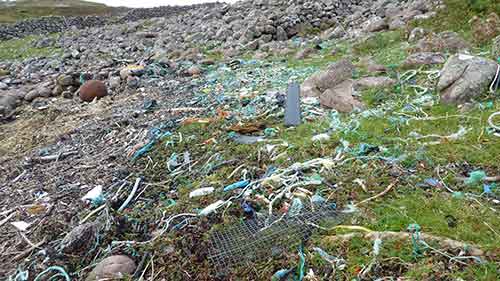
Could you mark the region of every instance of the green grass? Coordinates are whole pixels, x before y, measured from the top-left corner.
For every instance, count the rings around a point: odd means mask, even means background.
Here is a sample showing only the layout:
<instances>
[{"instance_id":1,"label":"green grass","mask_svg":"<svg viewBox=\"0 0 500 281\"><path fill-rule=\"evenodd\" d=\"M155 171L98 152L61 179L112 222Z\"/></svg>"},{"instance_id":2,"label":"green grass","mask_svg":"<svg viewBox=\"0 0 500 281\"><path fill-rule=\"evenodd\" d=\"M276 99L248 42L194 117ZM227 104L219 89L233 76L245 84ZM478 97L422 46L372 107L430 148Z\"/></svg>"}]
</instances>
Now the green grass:
<instances>
[{"instance_id":1,"label":"green grass","mask_svg":"<svg viewBox=\"0 0 500 281\"><path fill-rule=\"evenodd\" d=\"M84 1L71 1L67 0L63 1L46 0L38 1L29 1L19 1L13 6L4 7L0 3L0 23L10 23L25 19L34 18L45 16L75 16L100 15L110 13L116 9L109 7L102 4Z\"/></svg>"},{"instance_id":2,"label":"green grass","mask_svg":"<svg viewBox=\"0 0 500 281\"><path fill-rule=\"evenodd\" d=\"M61 50L57 48L52 47L44 48L36 48L34 44L43 37L34 35L19 39L14 39L0 42L0 60L13 60L30 58L35 57L42 57L60 54ZM56 37L58 35L51 35L52 37Z\"/></svg>"}]
</instances>

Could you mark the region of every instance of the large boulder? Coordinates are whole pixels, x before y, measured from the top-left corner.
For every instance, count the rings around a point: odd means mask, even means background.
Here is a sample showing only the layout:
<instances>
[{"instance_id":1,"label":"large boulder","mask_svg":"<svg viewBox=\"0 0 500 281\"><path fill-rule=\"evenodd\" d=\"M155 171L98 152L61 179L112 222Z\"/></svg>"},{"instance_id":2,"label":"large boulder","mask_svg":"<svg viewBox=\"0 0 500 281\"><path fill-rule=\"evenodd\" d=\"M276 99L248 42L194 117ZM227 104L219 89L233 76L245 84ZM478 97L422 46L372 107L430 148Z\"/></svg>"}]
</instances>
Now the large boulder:
<instances>
[{"instance_id":1,"label":"large boulder","mask_svg":"<svg viewBox=\"0 0 500 281\"><path fill-rule=\"evenodd\" d=\"M104 83L100 81L96 80L91 80L86 82L80 87L79 94L81 100L87 102L91 102L95 99L97 98L98 99L103 97L107 95L107 89Z\"/></svg>"},{"instance_id":2,"label":"large boulder","mask_svg":"<svg viewBox=\"0 0 500 281\"><path fill-rule=\"evenodd\" d=\"M471 47L471 45L457 34L457 33L449 31L445 31L438 34L432 34L426 37L419 40L416 45L412 50L414 52L439 52L446 51L455 53L460 51L469 50Z\"/></svg>"},{"instance_id":3,"label":"large boulder","mask_svg":"<svg viewBox=\"0 0 500 281\"><path fill-rule=\"evenodd\" d=\"M134 261L130 258L126 256L122 255L109 256L111 257L106 258L96 265L96 266L88 276L86 280L89 281L96 281L105 279L108 280L112 280L121 279L134 273L136 269L136 265Z\"/></svg>"},{"instance_id":4,"label":"large boulder","mask_svg":"<svg viewBox=\"0 0 500 281\"><path fill-rule=\"evenodd\" d=\"M354 95L353 84L352 80L347 80L327 90L321 94L320 99L320 104L325 107L334 109L340 112L347 113L352 111L356 108L362 108L363 106L362 102L357 99Z\"/></svg>"},{"instance_id":5,"label":"large boulder","mask_svg":"<svg viewBox=\"0 0 500 281\"><path fill-rule=\"evenodd\" d=\"M354 88L357 90L361 90L373 88L383 88L390 87L396 85L397 81L396 80L389 77L379 76L375 77L364 77L359 79L354 82Z\"/></svg>"},{"instance_id":6,"label":"large boulder","mask_svg":"<svg viewBox=\"0 0 500 281\"><path fill-rule=\"evenodd\" d=\"M414 66L427 65L442 64L446 62L446 60L444 55L440 53L428 52L421 52L419 53L411 54L411 55L407 57L403 63L404 66L410 67Z\"/></svg>"},{"instance_id":7,"label":"large boulder","mask_svg":"<svg viewBox=\"0 0 500 281\"><path fill-rule=\"evenodd\" d=\"M444 66L437 87L441 94L441 101L448 104L463 104L478 96L486 90L493 80L497 70L497 65L494 61L480 57L460 54L451 57Z\"/></svg>"},{"instance_id":8,"label":"large boulder","mask_svg":"<svg viewBox=\"0 0 500 281\"><path fill-rule=\"evenodd\" d=\"M314 97L319 98L321 105L326 107L335 109L340 112L349 112L356 108L362 107L362 103L353 95L353 83L351 79L354 70L354 66L349 60L342 60L331 65L324 71L317 72L305 80L301 86L301 97Z\"/></svg>"}]
</instances>

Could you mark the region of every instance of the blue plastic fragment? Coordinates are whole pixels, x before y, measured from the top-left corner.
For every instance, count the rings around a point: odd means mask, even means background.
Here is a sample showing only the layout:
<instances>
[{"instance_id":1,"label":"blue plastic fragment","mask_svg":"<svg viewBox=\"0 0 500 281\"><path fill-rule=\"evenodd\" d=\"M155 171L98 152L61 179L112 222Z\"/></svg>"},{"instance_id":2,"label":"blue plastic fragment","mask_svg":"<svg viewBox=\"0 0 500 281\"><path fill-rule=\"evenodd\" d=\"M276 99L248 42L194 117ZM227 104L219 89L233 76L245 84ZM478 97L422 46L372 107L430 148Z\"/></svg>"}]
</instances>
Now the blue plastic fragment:
<instances>
[{"instance_id":1,"label":"blue plastic fragment","mask_svg":"<svg viewBox=\"0 0 500 281\"><path fill-rule=\"evenodd\" d=\"M298 198L294 198L290 207L288 211L288 215L292 217L297 215L300 214L301 211L303 207L303 205L302 201Z\"/></svg>"},{"instance_id":2,"label":"blue plastic fragment","mask_svg":"<svg viewBox=\"0 0 500 281\"><path fill-rule=\"evenodd\" d=\"M245 213L251 216L254 216L255 212L255 211L249 203L245 202L243 202L242 205L241 205Z\"/></svg>"},{"instance_id":3,"label":"blue plastic fragment","mask_svg":"<svg viewBox=\"0 0 500 281\"><path fill-rule=\"evenodd\" d=\"M495 184L484 184L483 187L483 192L487 194L491 194L493 193L493 189L497 188Z\"/></svg>"},{"instance_id":4,"label":"blue plastic fragment","mask_svg":"<svg viewBox=\"0 0 500 281\"><path fill-rule=\"evenodd\" d=\"M250 182L247 180L243 180L229 185L224 188L224 192L226 192L234 190L239 188L243 188L247 186Z\"/></svg>"},{"instance_id":5,"label":"blue plastic fragment","mask_svg":"<svg viewBox=\"0 0 500 281\"><path fill-rule=\"evenodd\" d=\"M321 204L326 202L326 199L319 195L320 194L316 194L314 195L313 195L311 199L314 204Z\"/></svg>"},{"instance_id":6,"label":"blue plastic fragment","mask_svg":"<svg viewBox=\"0 0 500 281\"><path fill-rule=\"evenodd\" d=\"M271 279L273 281L277 281L281 280L287 276L292 270L293 269L281 269L274 273Z\"/></svg>"}]
</instances>

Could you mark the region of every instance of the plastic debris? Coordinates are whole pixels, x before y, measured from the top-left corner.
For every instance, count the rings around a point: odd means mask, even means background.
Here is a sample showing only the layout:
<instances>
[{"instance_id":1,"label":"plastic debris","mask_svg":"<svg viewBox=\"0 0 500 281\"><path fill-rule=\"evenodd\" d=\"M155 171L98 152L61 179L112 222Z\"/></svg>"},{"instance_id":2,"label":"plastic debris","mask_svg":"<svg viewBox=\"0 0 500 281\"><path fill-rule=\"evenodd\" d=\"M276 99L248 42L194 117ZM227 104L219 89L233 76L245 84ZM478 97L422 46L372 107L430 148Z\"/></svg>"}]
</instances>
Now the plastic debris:
<instances>
[{"instance_id":1,"label":"plastic debris","mask_svg":"<svg viewBox=\"0 0 500 281\"><path fill-rule=\"evenodd\" d=\"M243 180L229 185L224 188L224 192L228 192L233 190L246 187L250 182L247 180Z\"/></svg>"},{"instance_id":2,"label":"plastic debris","mask_svg":"<svg viewBox=\"0 0 500 281\"><path fill-rule=\"evenodd\" d=\"M452 195L453 198L458 199L463 199L465 197L463 192L453 192Z\"/></svg>"},{"instance_id":3,"label":"plastic debris","mask_svg":"<svg viewBox=\"0 0 500 281\"><path fill-rule=\"evenodd\" d=\"M294 198L290 207L288 211L288 215L291 217L297 216L301 211L303 209L303 205L302 201L298 198Z\"/></svg>"},{"instance_id":4,"label":"plastic debris","mask_svg":"<svg viewBox=\"0 0 500 281\"><path fill-rule=\"evenodd\" d=\"M16 228L18 230L22 232L26 231L30 226L31 225L23 221L16 221L14 222L9 223Z\"/></svg>"},{"instance_id":5,"label":"plastic debris","mask_svg":"<svg viewBox=\"0 0 500 281\"><path fill-rule=\"evenodd\" d=\"M203 196L208 195L214 192L215 189L212 187L207 187L205 188L201 188L191 191L189 195L190 198L199 197Z\"/></svg>"},{"instance_id":6,"label":"plastic debris","mask_svg":"<svg viewBox=\"0 0 500 281\"><path fill-rule=\"evenodd\" d=\"M313 250L317 252L320 256L321 258L325 260L329 263L335 268L341 270L343 270L347 265L346 261L344 259L340 258L338 258L329 254L322 249L318 247L313 247Z\"/></svg>"},{"instance_id":7,"label":"plastic debris","mask_svg":"<svg viewBox=\"0 0 500 281\"><path fill-rule=\"evenodd\" d=\"M486 173L485 172L481 170L479 170L471 172L469 178L466 179L465 182L467 185L472 186L477 185L483 181L486 177Z\"/></svg>"},{"instance_id":8,"label":"plastic debris","mask_svg":"<svg viewBox=\"0 0 500 281\"><path fill-rule=\"evenodd\" d=\"M231 139L236 142L240 144L247 144L247 145L251 144L255 144L255 143L264 141L266 139L262 136L248 136L235 133L230 135Z\"/></svg>"},{"instance_id":9,"label":"plastic debris","mask_svg":"<svg viewBox=\"0 0 500 281\"><path fill-rule=\"evenodd\" d=\"M82 199L85 202L89 202L94 206L98 206L102 204L105 200L104 196L103 195L103 189L101 185L98 185L89 191Z\"/></svg>"},{"instance_id":10,"label":"plastic debris","mask_svg":"<svg viewBox=\"0 0 500 281\"><path fill-rule=\"evenodd\" d=\"M285 278L291 273L293 269L281 269L274 273L271 279L273 281L277 281L281 280Z\"/></svg>"},{"instance_id":11,"label":"plastic debris","mask_svg":"<svg viewBox=\"0 0 500 281\"><path fill-rule=\"evenodd\" d=\"M311 201L315 204L321 204L326 202L326 199L319 195L320 194L316 194L311 197Z\"/></svg>"},{"instance_id":12,"label":"plastic debris","mask_svg":"<svg viewBox=\"0 0 500 281\"><path fill-rule=\"evenodd\" d=\"M330 139L330 135L326 133L322 133L324 134L320 134L313 136L311 140L316 142L318 141L322 142L320 141L326 141Z\"/></svg>"},{"instance_id":13,"label":"plastic debris","mask_svg":"<svg viewBox=\"0 0 500 281\"><path fill-rule=\"evenodd\" d=\"M297 269L298 275L298 280L301 281L303 280L304 276L305 260L305 256L303 252L303 245L300 245L298 252L299 254L300 259L299 264Z\"/></svg>"},{"instance_id":14,"label":"plastic debris","mask_svg":"<svg viewBox=\"0 0 500 281\"><path fill-rule=\"evenodd\" d=\"M39 274L34 280L35 281L42 280L46 280L41 277L52 271L56 271L59 272L59 273L51 277L50 280L55 279L55 277L63 277L65 281L70 281L71 279L67 273L62 267L58 266L51 266Z\"/></svg>"},{"instance_id":15,"label":"plastic debris","mask_svg":"<svg viewBox=\"0 0 500 281\"><path fill-rule=\"evenodd\" d=\"M300 97L300 87L298 83L293 83L289 85L287 95L285 110L285 126L297 126L301 124L301 120Z\"/></svg>"},{"instance_id":16,"label":"plastic debris","mask_svg":"<svg viewBox=\"0 0 500 281\"><path fill-rule=\"evenodd\" d=\"M200 211L199 214L201 216L206 216L212 213L218 209L220 207L226 203L225 201L220 200L211 204Z\"/></svg>"}]
</instances>

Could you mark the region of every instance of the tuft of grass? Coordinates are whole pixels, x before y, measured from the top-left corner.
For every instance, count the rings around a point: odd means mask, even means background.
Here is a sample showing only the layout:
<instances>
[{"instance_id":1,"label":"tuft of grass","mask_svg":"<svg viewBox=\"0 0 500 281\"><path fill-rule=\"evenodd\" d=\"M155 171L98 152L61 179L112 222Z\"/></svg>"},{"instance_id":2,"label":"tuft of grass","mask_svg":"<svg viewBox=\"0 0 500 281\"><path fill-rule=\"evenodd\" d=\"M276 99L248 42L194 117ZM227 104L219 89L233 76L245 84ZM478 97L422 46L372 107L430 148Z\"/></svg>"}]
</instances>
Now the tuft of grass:
<instances>
[{"instance_id":1,"label":"tuft of grass","mask_svg":"<svg viewBox=\"0 0 500 281\"><path fill-rule=\"evenodd\" d=\"M37 35L33 35L24 38L18 39L14 39L0 42L0 60L13 60L30 58L35 57L42 57L60 54L61 50L57 48L52 47L44 48L35 48L34 43L43 37ZM56 35L50 35L53 37Z\"/></svg>"}]
</instances>

